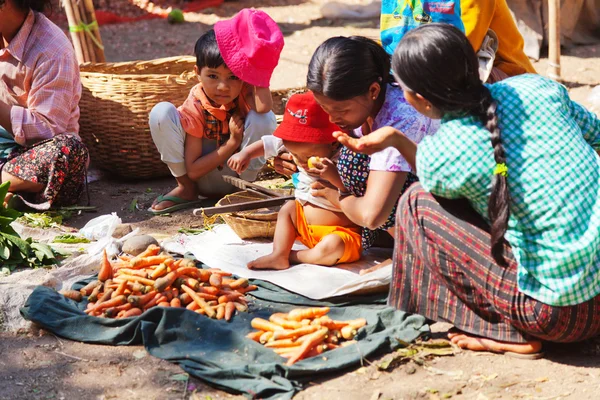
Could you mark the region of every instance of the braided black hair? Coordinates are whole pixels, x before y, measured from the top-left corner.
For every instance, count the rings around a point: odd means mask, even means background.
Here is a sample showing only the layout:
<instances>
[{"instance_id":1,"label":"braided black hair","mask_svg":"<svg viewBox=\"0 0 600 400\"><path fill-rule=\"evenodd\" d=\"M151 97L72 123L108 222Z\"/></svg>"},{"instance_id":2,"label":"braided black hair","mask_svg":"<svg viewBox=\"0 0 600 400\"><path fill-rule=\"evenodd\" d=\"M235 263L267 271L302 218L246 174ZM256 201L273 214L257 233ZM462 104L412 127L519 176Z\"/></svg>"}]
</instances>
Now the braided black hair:
<instances>
[{"instance_id":1,"label":"braided black hair","mask_svg":"<svg viewBox=\"0 0 600 400\"><path fill-rule=\"evenodd\" d=\"M405 89L419 94L443 113L458 113L475 115L479 117L490 134L496 164L506 165L506 158L496 112L497 104L487 87L480 81L476 54L466 36L457 28L448 24L427 24L419 27L407 33L400 42L392 58L392 70ZM496 262L502 265L506 263L503 256L503 238L508 226L510 195L508 190L506 173L494 174L491 194L488 205L488 215L491 222L491 252Z\"/></svg>"}]
</instances>

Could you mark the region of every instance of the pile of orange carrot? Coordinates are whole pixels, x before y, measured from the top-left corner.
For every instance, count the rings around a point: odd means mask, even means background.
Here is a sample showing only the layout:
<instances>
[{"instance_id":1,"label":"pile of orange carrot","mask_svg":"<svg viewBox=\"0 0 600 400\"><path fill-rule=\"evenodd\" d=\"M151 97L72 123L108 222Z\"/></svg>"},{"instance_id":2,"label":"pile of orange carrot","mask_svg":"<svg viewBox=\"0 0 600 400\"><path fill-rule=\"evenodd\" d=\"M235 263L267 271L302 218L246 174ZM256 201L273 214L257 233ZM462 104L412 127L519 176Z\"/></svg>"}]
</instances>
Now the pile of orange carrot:
<instances>
[{"instance_id":1,"label":"pile of orange carrot","mask_svg":"<svg viewBox=\"0 0 600 400\"><path fill-rule=\"evenodd\" d=\"M105 251L97 280L90 283L77 292L72 290L60 293L79 302L83 296L88 296L89 303L85 312L90 315L112 318L124 318L137 316L153 307L183 307L211 318L231 320L236 311L241 312L247 311L248 305L245 293L256 289L256 285L250 285L246 278L233 279L230 273L216 269L198 269L193 260L185 259L174 260L169 254L160 254L160 247L151 244L142 254L135 257L120 256L118 262L111 263Z\"/></svg>"},{"instance_id":2,"label":"pile of orange carrot","mask_svg":"<svg viewBox=\"0 0 600 400\"><path fill-rule=\"evenodd\" d=\"M366 325L366 320L362 318L349 321L339 321L333 320L326 315L330 311L329 307L314 307L302 309L295 309L287 313L276 313L270 316L269 320L254 318L251 322L251 326L258 330L247 335L248 338L263 344L288 360L286 364L291 365L300 360L319 355L325 351L347 346L356 342L354 338L358 330Z\"/></svg>"}]
</instances>

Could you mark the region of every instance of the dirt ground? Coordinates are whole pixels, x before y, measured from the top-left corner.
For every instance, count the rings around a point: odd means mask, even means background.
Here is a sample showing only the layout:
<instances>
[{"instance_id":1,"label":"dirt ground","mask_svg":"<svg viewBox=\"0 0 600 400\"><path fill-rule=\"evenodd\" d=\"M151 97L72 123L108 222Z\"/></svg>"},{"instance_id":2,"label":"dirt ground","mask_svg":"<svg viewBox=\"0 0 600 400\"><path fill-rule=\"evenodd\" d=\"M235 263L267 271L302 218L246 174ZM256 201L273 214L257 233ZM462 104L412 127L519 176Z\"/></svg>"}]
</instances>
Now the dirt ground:
<instances>
[{"instance_id":1,"label":"dirt ground","mask_svg":"<svg viewBox=\"0 0 600 400\"><path fill-rule=\"evenodd\" d=\"M546 346L546 359L530 361L483 353L461 352L453 356L434 359L423 366L412 364L401 366L390 372L378 372L373 360L364 360L364 367L351 370L327 380L313 382L295 398L304 400L331 399L477 399L598 399L597 389L600 383L600 342L591 341L579 344ZM20 334L0 333L0 399L207 399L242 398L211 388L192 378L183 382L179 367L147 355L141 347L109 347L72 342L52 336L30 333ZM278 67L273 78L273 89L304 86L308 61L315 48L324 40L334 35L362 35L376 38L378 34L378 19L363 21L332 21L321 18L319 10L326 0L257 0L225 3L219 8L186 15L186 24L170 26L164 19L100 27L107 57L111 61L154 58L191 53L195 40L217 20L230 17L240 8L252 6L267 11L280 25L285 35L286 44ZM145 211L156 196L169 190L173 182L169 179L126 182L105 175L101 180L90 184L91 204L97 207L97 213L82 213L65 224L78 229L93 217L116 211L124 222L160 238L174 234L182 227L200 227L202 221L187 210L167 216L152 216ZM600 83L600 44L563 50L563 77L574 99L588 105L587 98L592 88ZM547 60L543 59L534 64L540 73L545 73ZM448 326L436 323L433 329L443 335Z\"/></svg>"}]
</instances>

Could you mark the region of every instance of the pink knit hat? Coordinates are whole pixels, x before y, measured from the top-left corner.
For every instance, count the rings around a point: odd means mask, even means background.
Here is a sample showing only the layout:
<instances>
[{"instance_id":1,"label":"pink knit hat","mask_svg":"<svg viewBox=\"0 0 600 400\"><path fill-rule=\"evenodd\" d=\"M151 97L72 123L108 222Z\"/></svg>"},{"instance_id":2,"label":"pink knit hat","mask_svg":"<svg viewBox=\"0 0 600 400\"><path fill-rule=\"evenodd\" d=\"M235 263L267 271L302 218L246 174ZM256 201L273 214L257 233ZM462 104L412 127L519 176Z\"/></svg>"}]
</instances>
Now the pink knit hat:
<instances>
[{"instance_id":1,"label":"pink knit hat","mask_svg":"<svg viewBox=\"0 0 600 400\"><path fill-rule=\"evenodd\" d=\"M272 74L278 63L280 54L284 44L283 36L276 22L263 11L252 9L243 9L231 19L217 22L214 26L215 35L221 55L225 63L232 73L243 81L258 87L269 87Z\"/></svg>"}]
</instances>

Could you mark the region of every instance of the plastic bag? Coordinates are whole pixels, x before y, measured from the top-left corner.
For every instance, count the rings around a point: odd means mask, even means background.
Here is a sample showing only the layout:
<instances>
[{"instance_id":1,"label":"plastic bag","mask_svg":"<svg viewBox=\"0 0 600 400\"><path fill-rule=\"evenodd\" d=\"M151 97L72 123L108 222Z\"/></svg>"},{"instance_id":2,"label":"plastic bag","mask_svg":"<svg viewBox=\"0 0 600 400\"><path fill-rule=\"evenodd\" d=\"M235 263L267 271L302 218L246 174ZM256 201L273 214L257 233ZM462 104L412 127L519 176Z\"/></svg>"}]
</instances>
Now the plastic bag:
<instances>
[{"instance_id":1,"label":"plastic bag","mask_svg":"<svg viewBox=\"0 0 600 400\"><path fill-rule=\"evenodd\" d=\"M324 18L333 19L368 19L379 16L380 13L381 1L376 0L366 5L352 4L342 3L333 1L325 3L321 8L321 13Z\"/></svg>"},{"instance_id":2,"label":"plastic bag","mask_svg":"<svg viewBox=\"0 0 600 400\"><path fill-rule=\"evenodd\" d=\"M102 239L106 237L111 237L118 225L122 224L122 220L113 212L112 214L108 214L97 217L91 220L80 230L80 234L90 240L98 240Z\"/></svg>"},{"instance_id":3,"label":"plastic bag","mask_svg":"<svg viewBox=\"0 0 600 400\"><path fill-rule=\"evenodd\" d=\"M380 26L382 47L391 55L406 32L421 25L431 23L446 23L451 24L464 31L464 26L461 17L461 9L459 0L382 0Z\"/></svg>"}]
</instances>

